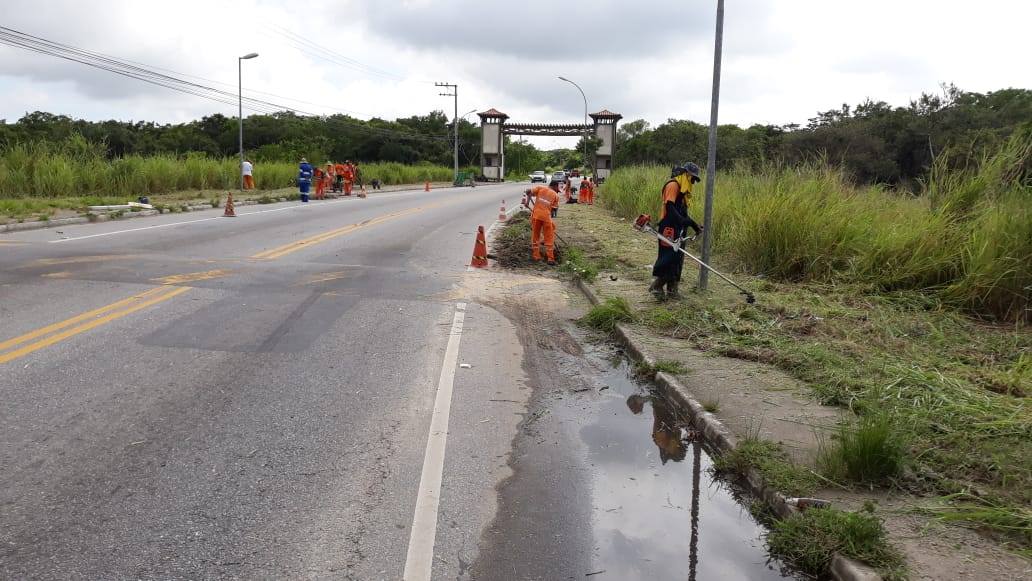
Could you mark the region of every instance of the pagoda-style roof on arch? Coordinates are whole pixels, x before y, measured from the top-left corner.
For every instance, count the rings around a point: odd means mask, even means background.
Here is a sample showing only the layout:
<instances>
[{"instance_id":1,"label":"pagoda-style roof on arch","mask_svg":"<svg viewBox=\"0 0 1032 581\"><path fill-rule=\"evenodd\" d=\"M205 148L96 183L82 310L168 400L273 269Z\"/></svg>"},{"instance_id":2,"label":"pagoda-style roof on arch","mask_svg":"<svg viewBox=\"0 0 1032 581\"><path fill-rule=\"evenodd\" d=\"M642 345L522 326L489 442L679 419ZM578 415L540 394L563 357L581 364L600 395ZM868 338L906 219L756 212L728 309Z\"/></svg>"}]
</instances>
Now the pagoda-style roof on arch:
<instances>
[{"instance_id":1,"label":"pagoda-style roof on arch","mask_svg":"<svg viewBox=\"0 0 1032 581\"><path fill-rule=\"evenodd\" d=\"M507 119L510 117L506 114L501 112L494 108L491 108L486 111L477 114L482 118L494 118Z\"/></svg>"},{"instance_id":2,"label":"pagoda-style roof on arch","mask_svg":"<svg viewBox=\"0 0 1032 581\"><path fill-rule=\"evenodd\" d=\"M610 111L606 109L602 109L601 111L595 113L591 113L589 116L596 120L600 118L607 119L613 119L617 120L622 119L622 115Z\"/></svg>"}]
</instances>

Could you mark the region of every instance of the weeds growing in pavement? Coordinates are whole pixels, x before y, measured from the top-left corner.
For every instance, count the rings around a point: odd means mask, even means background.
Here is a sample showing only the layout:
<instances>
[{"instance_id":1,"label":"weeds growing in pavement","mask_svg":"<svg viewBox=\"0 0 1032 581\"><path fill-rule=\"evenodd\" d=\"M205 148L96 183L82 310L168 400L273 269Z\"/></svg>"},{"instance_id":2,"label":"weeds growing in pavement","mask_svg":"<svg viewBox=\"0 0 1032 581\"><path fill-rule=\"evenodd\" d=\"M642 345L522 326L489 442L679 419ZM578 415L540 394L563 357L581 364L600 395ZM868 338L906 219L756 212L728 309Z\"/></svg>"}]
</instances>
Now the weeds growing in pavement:
<instances>
[{"instance_id":1,"label":"weeds growing in pavement","mask_svg":"<svg viewBox=\"0 0 1032 581\"><path fill-rule=\"evenodd\" d=\"M847 479L854 482L873 484L882 483L899 475L903 467L906 445L900 432L895 426L894 421L888 414L874 412L861 416L855 425L842 425L830 441L823 439L818 458L818 465L823 473L833 479Z\"/></svg>"},{"instance_id":2,"label":"weeds growing in pavement","mask_svg":"<svg viewBox=\"0 0 1032 581\"><path fill-rule=\"evenodd\" d=\"M670 360L659 360L652 364L640 360L635 367L635 375L642 378L652 380L658 373L662 372L674 375L682 375L687 373L688 369L681 362Z\"/></svg>"},{"instance_id":3,"label":"weeds growing in pavement","mask_svg":"<svg viewBox=\"0 0 1032 581\"><path fill-rule=\"evenodd\" d=\"M735 478L744 477L752 467L759 472L768 486L785 494L796 496L804 496L810 494L818 488L818 477L811 471L793 463L780 444L750 436L740 441L737 448L714 458L713 465L716 472Z\"/></svg>"},{"instance_id":4,"label":"weeds growing in pavement","mask_svg":"<svg viewBox=\"0 0 1032 581\"><path fill-rule=\"evenodd\" d=\"M779 556L792 563L805 573L817 576L825 574L835 553L866 563L876 568L886 580L902 580L907 578L907 573L902 555L887 543L886 536L881 520L869 511L847 512L829 508L812 508L781 521L774 521L766 541L772 554Z\"/></svg>"},{"instance_id":5,"label":"weeds growing in pavement","mask_svg":"<svg viewBox=\"0 0 1032 581\"><path fill-rule=\"evenodd\" d=\"M633 320L633 314L629 304L623 297L613 297L607 299L601 304L595 306L581 319L582 323L596 330L607 333L612 333L618 323Z\"/></svg>"},{"instance_id":6,"label":"weeds growing in pavement","mask_svg":"<svg viewBox=\"0 0 1032 581\"><path fill-rule=\"evenodd\" d=\"M704 410L710 413L717 413L720 409L720 403L719 399L708 399L701 402Z\"/></svg>"}]
</instances>

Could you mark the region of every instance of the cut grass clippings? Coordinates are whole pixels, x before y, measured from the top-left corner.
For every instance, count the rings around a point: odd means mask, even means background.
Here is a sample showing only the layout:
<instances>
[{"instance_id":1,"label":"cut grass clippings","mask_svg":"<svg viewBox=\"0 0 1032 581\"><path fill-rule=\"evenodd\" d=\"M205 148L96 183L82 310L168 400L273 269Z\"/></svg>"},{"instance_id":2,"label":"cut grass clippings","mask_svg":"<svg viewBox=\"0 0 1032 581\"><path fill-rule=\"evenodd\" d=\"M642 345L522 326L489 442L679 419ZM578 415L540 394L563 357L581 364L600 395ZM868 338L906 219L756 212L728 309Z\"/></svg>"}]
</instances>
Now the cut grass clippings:
<instances>
[{"instance_id":1,"label":"cut grass clippings","mask_svg":"<svg viewBox=\"0 0 1032 581\"><path fill-rule=\"evenodd\" d=\"M887 543L885 530L880 519L868 511L856 512L846 512L831 508L812 508L781 521L774 521L766 543L773 554L785 559L805 573L816 576L824 575L829 568L832 558L836 553L863 562L877 569L886 581L903 580L908 578L902 555Z\"/></svg>"}]
</instances>

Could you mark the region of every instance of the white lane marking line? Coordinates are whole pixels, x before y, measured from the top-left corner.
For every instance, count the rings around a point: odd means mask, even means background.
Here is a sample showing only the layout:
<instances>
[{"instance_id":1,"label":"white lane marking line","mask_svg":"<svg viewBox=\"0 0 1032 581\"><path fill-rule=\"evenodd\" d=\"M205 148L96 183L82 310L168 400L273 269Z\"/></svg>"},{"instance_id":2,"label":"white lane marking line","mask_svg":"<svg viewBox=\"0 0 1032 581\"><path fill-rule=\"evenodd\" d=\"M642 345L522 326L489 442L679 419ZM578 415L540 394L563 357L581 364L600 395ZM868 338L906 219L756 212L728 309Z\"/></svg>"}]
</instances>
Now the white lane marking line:
<instances>
[{"instance_id":1,"label":"white lane marking line","mask_svg":"<svg viewBox=\"0 0 1032 581\"><path fill-rule=\"evenodd\" d=\"M466 303L457 303L437 389L415 508L403 577L403 581L430 581L431 577L442 479L453 387L460 340L463 327Z\"/></svg>"}]
</instances>

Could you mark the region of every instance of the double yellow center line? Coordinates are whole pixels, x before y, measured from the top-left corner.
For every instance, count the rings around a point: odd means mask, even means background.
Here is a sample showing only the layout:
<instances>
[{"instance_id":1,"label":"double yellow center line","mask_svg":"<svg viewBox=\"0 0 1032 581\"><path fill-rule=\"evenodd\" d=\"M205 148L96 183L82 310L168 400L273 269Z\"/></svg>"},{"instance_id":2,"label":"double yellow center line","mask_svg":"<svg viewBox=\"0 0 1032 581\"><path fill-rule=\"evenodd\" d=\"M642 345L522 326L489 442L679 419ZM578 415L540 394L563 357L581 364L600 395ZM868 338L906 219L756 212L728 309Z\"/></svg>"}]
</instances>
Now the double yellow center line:
<instances>
[{"instance_id":1,"label":"double yellow center line","mask_svg":"<svg viewBox=\"0 0 1032 581\"><path fill-rule=\"evenodd\" d=\"M190 273L154 279L166 285L147 290L124 299L4 341L0 342L0 365L95 328L172 298L188 291L190 287L173 285L225 276L230 271L214 270L198 273ZM422 211L441 204L433 204L399 211L319 234L255 254L252 259L273 260L302 249L361 229ZM99 257L81 257L70 261L91 261ZM52 259L56 262L64 259Z\"/></svg>"},{"instance_id":2,"label":"double yellow center line","mask_svg":"<svg viewBox=\"0 0 1032 581\"><path fill-rule=\"evenodd\" d=\"M0 342L0 364L5 363L125 316L140 310L170 299L189 290L189 287L174 287L164 286L145 291L116 302L41 328L11 339Z\"/></svg>"},{"instance_id":3,"label":"double yellow center line","mask_svg":"<svg viewBox=\"0 0 1032 581\"><path fill-rule=\"evenodd\" d=\"M423 211L433 205L412 208L380 216L361 222L319 234L303 239L288 243L278 247L263 251L251 256L252 259L273 260L302 249L355 231L364 228Z\"/></svg>"}]
</instances>

